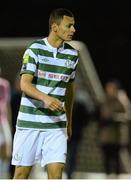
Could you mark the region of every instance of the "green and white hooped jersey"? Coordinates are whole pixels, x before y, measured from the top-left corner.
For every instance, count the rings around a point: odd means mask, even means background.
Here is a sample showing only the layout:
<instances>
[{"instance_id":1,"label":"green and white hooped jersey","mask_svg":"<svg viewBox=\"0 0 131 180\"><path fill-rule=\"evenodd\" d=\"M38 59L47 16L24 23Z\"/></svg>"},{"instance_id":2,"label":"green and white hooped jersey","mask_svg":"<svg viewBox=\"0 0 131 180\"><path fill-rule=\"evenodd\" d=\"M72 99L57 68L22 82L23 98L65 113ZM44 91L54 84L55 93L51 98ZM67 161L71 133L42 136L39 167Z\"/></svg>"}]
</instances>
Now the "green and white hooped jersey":
<instances>
[{"instance_id":1,"label":"green and white hooped jersey","mask_svg":"<svg viewBox=\"0 0 131 180\"><path fill-rule=\"evenodd\" d=\"M64 42L63 47L58 49L53 47L48 43L47 38L43 38L45 39L38 40L32 43L29 47L25 52L23 58L23 63L21 71L21 74L31 74L34 76L33 81L33 85L39 90L53 97L56 97L64 103L65 99L65 95L66 89L68 82L73 81L75 77L76 68L78 61L78 51L68 44ZM67 120L65 112L61 111L62 112L54 112L45 107L44 103L38 100L32 98L23 93L22 96L21 103L18 115L17 123L17 127L22 128L29 128L46 130L47 129L53 129L66 128L66 122Z\"/></svg>"}]
</instances>

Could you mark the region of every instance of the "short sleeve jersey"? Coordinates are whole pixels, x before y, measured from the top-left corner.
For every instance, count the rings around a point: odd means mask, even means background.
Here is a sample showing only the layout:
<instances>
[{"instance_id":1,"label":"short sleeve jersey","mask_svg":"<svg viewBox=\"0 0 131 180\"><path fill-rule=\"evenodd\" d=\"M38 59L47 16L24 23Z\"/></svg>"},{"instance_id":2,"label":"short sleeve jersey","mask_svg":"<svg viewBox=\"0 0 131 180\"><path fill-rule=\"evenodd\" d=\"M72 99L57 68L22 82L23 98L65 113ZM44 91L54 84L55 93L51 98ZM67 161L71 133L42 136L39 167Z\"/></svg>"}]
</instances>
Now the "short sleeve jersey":
<instances>
[{"instance_id":1,"label":"short sleeve jersey","mask_svg":"<svg viewBox=\"0 0 131 180\"><path fill-rule=\"evenodd\" d=\"M48 43L47 38L42 39L34 41L25 52L23 58L23 63L21 71L21 74L29 74L33 75L33 84L38 90L51 96L57 98L64 103L65 99L65 95L67 84L75 79L76 68L78 63L78 51L68 44L64 43L62 47L58 49L53 47ZM54 112L50 110L46 107L44 103L38 100L34 99L23 93L22 96L17 122L17 128L21 128L46 129L66 128L66 123L67 119L64 111L58 112Z\"/></svg>"}]
</instances>

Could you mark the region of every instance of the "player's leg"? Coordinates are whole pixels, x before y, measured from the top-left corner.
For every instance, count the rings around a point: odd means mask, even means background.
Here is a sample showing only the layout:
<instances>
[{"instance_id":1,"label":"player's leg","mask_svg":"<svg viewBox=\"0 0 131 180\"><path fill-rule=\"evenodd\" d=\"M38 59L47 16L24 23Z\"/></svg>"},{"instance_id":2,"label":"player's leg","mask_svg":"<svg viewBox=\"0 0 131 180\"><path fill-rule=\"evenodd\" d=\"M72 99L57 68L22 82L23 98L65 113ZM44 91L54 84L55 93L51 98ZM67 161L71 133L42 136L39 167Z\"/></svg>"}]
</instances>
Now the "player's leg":
<instances>
[{"instance_id":1,"label":"player's leg","mask_svg":"<svg viewBox=\"0 0 131 180\"><path fill-rule=\"evenodd\" d=\"M62 179L62 175L64 168L64 164L62 163L52 163L47 165L47 169L48 179Z\"/></svg>"},{"instance_id":2,"label":"player's leg","mask_svg":"<svg viewBox=\"0 0 131 180\"><path fill-rule=\"evenodd\" d=\"M15 171L13 179L28 179L30 172L32 168L31 166L16 166L15 169Z\"/></svg>"},{"instance_id":3,"label":"player's leg","mask_svg":"<svg viewBox=\"0 0 131 180\"><path fill-rule=\"evenodd\" d=\"M62 174L65 166L67 150L67 133L66 129L62 129L64 130L56 130L47 132L45 136L45 141L43 145L42 151L42 155L43 157L41 163L42 166L46 165L47 169L48 177L50 179L60 179L62 178Z\"/></svg>"}]
</instances>

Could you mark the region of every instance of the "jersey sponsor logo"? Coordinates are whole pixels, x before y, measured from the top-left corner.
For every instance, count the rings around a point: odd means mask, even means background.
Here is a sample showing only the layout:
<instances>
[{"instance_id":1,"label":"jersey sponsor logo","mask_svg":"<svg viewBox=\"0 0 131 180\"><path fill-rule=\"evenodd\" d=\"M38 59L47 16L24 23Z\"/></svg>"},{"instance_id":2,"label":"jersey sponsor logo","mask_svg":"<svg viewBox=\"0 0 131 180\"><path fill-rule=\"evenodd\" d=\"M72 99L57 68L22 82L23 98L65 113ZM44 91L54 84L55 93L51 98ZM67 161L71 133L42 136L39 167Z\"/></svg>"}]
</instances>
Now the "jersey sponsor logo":
<instances>
[{"instance_id":1,"label":"jersey sponsor logo","mask_svg":"<svg viewBox=\"0 0 131 180\"><path fill-rule=\"evenodd\" d=\"M47 78L60 80L67 81L68 77L68 76L61 75L57 74L49 73L48 76L49 77Z\"/></svg>"},{"instance_id":2,"label":"jersey sponsor logo","mask_svg":"<svg viewBox=\"0 0 131 180\"><path fill-rule=\"evenodd\" d=\"M46 72L44 71L38 70L38 77L41 78L45 78L46 76Z\"/></svg>"},{"instance_id":3,"label":"jersey sponsor logo","mask_svg":"<svg viewBox=\"0 0 131 180\"><path fill-rule=\"evenodd\" d=\"M39 61L41 63L45 62L46 63L50 61L48 58L40 58Z\"/></svg>"},{"instance_id":4,"label":"jersey sponsor logo","mask_svg":"<svg viewBox=\"0 0 131 180\"><path fill-rule=\"evenodd\" d=\"M42 61L47 62L50 60L47 58L43 58Z\"/></svg>"},{"instance_id":5,"label":"jersey sponsor logo","mask_svg":"<svg viewBox=\"0 0 131 180\"><path fill-rule=\"evenodd\" d=\"M38 77L41 78L53 79L60 80L67 81L69 77L64 75L51 73L47 73L44 71L38 70Z\"/></svg>"}]
</instances>

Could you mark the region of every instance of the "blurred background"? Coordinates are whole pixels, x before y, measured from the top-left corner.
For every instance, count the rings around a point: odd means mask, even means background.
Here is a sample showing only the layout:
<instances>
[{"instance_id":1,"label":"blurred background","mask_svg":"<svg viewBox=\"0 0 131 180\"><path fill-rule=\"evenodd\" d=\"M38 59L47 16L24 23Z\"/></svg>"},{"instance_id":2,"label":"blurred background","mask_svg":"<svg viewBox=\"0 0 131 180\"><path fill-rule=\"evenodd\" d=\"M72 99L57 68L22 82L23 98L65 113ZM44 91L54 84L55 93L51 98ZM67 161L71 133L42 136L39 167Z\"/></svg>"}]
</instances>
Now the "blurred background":
<instances>
[{"instance_id":1,"label":"blurred background","mask_svg":"<svg viewBox=\"0 0 131 180\"><path fill-rule=\"evenodd\" d=\"M75 38L76 40L80 40L87 44L96 67L100 77L101 81L104 83L108 78L116 76L122 80L126 89L131 97L131 88L128 76L130 73L130 61L131 41L131 37L130 33L131 25L130 21L131 15L129 1L125 0L125 1L112 0L108 1L100 0L101 1L93 0L86 0L88 1L80 0L43 0L45 1L40 0L36 1L32 0L24 1L26 0L20 1L12 0L14 1L3 1L3 4L0 8L0 20L1 24L0 31L0 37L10 38L15 37L42 37L48 35L48 17L51 10L58 7L63 7L68 8L73 11L76 18L76 28L77 30Z\"/></svg>"},{"instance_id":2,"label":"blurred background","mask_svg":"<svg viewBox=\"0 0 131 180\"><path fill-rule=\"evenodd\" d=\"M44 37L48 35L48 20L50 12L55 8L59 8L61 7L69 9L74 13L76 22L76 33L72 45L80 50L80 61L76 80L77 88L76 102L74 110L74 131L72 141L69 145L69 156L67 159L67 166L65 172L65 177L72 178L103 178L111 174L119 175L119 178L126 177L130 177L131 170L130 143L130 109L131 87L130 79L131 53L131 6L128 1L114 0L107 1L101 0L45 0L28 0L18 1L14 0L12 1L4 1L0 8L0 66L2 70L2 77L8 80L10 84L11 108L13 116L14 114L14 108L19 106L19 102L14 101L14 91L19 87L16 84L21 66L23 53L30 42L36 39ZM103 125L103 117L101 107L105 101L106 97L106 93L105 88L106 84L114 79L122 85L118 88L125 94L118 93L117 96L125 110L118 113L125 113L127 116L116 118L115 123L109 123ZM113 140L113 145L119 144L118 153L115 157L117 162L106 162L108 164L105 164L105 158L103 151L103 139L100 134L101 128L107 128L107 124L108 124L111 130L111 136L113 133L112 127L116 127L119 133L117 133L117 139L120 139L119 143ZM120 167L114 172L108 172L110 166L115 167L119 165ZM12 117L12 121L11 125L15 126L16 117ZM9 174L13 171L11 166L9 172ZM40 171L41 170L36 168L35 172ZM104 138L108 136L103 133ZM119 153L119 163L117 157Z\"/></svg>"}]
</instances>

